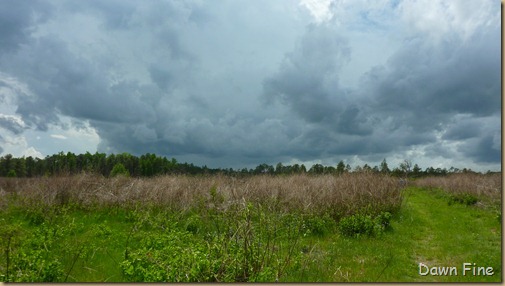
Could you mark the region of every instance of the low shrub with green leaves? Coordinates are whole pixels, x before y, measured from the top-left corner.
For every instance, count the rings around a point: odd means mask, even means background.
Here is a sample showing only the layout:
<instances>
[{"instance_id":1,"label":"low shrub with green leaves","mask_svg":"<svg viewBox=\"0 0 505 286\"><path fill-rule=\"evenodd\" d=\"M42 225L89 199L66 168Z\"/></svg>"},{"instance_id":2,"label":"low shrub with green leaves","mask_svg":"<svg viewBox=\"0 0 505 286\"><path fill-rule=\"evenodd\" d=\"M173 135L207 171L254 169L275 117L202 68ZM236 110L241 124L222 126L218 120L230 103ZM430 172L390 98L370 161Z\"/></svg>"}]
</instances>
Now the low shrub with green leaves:
<instances>
[{"instance_id":1,"label":"low shrub with green leaves","mask_svg":"<svg viewBox=\"0 0 505 286\"><path fill-rule=\"evenodd\" d=\"M358 213L341 219L338 225L340 233L345 236L349 237L372 236L379 234L387 230L390 226L390 221L392 217L391 213L387 212L381 212L380 214L374 217L368 214Z\"/></svg>"},{"instance_id":2,"label":"low shrub with green leaves","mask_svg":"<svg viewBox=\"0 0 505 286\"><path fill-rule=\"evenodd\" d=\"M124 274L128 281L142 282L180 282L209 281L213 272L212 265L213 264L206 252L206 245L193 239L191 233L174 229L170 229L163 233L150 234L148 233L142 233L143 238L140 243L142 247L129 253L127 258L121 263L121 267Z\"/></svg>"},{"instance_id":3,"label":"low shrub with green leaves","mask_svg":"<svg viewBox=\"0 0 505 286\"><path fill-rule=\"evenodd\" d=\"M449 202L449 206L450 205L454 203L458 203L466 205L473 205L477 203L478 201L477 197L469 193L461 193L457 194L451 195Z\"/></svg>"}]
</instances>

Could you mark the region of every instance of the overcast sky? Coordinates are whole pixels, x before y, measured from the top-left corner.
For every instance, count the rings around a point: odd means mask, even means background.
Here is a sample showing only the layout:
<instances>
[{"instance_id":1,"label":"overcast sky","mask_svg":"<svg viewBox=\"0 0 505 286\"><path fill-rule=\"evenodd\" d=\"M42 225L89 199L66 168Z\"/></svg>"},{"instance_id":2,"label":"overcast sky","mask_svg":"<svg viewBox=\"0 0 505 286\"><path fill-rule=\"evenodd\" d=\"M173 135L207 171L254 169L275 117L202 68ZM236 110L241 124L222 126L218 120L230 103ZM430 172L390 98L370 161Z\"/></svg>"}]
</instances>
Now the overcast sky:
<instances>
[{"instance_id":1,"label":"overcast sky","mask_svg":"<svg viewBox=\"0 0 505 286\"><path fill-rule=\"evenodd\" d=\"M501 170L501 45L499 1L427 0L417 1L273 0L147 0L26 1L3 0L0 17L0 155L44 157L58 152L152 153L211 167L253 167L261 163L295 163L335 165L341 160L354 166L358 164L378 165L385 157L392 168L406 158L421 166L469 168L482 171Z\"/></svg>"}]
</instances>

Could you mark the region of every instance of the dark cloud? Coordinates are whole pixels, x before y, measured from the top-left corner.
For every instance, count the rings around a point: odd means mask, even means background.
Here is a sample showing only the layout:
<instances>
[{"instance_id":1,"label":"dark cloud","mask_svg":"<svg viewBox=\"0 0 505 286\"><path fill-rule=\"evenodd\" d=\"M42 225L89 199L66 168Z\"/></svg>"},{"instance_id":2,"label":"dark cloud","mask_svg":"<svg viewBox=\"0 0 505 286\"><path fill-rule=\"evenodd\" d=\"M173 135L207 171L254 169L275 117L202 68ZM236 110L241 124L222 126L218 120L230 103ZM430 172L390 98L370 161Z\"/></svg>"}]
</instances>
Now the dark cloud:
<instances>
[{"instance_id":1,"label":"dark cloud","mask_svg":"<svg viewBox=\"0 0 505 286\"><path fill-rule=\"evenodd\" d=\"M459 151L463 153L468 155L479 163L501 163L501 151L499 147L496 143L495 137L491 135L486 136L476 140L470 141L465 142L462 147L459 148Z\"/></svg>"},{"instance_id":2,"label":"dark cloud","mask_svg":"<svg viewBox=\"0 0 505 286\"><path fill-rule=\"evenodd\" d=\"M20 120L10 116L5 116L0 114L0 127L4 128L10 131L15 134L20 134L26 129L25 127Z\"/></svg>"},{"instance_id":3,"label":"dark cloud","mask_svg":"<svg viewBox=\"0 0 505 286\"><path fill-rule=\"evenodd\" d=\"M54 3L59 13L52 13L51 4L35 1L28 3L8 2L13 9L0 13L0 71L26 84L31 92L16 97L16 112L27 126L23 126L10 119L0 119L0 125L18 135L28 126L47 131L52 124L64 127L61 116L70 117L75 128L84 128L86 121L100 136L99 151L113 152L152 153L191 159L194 163L212 166L239 167L249 164L296 160L338 160L355 156L362 158L384 158L404 155L416 148L423 149L427 157L469 158L475 162L495 162L501 148L496 135L500 111L500 28L492 23L478 26L474 33L448 32L436 42L430 33L422 33L407 25L400 29L405 20L386 20L385 15L397 15L397 9L406 5L403 1L386 14L378 10L361 12L347 25L344 11L335 2L331 7L341 17L317 24L308 22L309 13L293 8L295 2L274 4L270 1L209 3L198 1L89 1ZM393 41L400 37L401 44L386 53L392 56L375 66L369 66L356 87L343 86L342 75L353 68L358 44L346 29L366 35L375 29ZM369 60L387 54L372 44L359 49L371 50ZM78 27L79 19L89 19L89 25Z\"/></svg>"},{"instance_id":4,"label":"dark cloud","mask_svg":"<svg viewBox=\"0 0 505 286\"><path fill-rule=\"evenodd\" d=\"M407 126L406 135L403 140L397 140L396 145L403 146L425 143L436 143L434 132L445 130L442 139L449 140L464 140L481 135L478 121L466 120L463 124L451 123L460 113L476 117L493 116L494 124L499 124L500 100L500 65L497 59L500 45L495 36L499 34L499 29L489 28L465 40L457 37L450 37L442 44L436 44L423 38L416 38L409 41L383 66L375 67L362 78L361 85L365 87L363 91L370 95L370 111L378 118L392 118L393 122L389 126L394 130ZM467 154L476 160L486 162L498 153L490 149L489 140L485 140L475 146L478 151L460 150L463 154ZM430 150L443 156L449 154L454 157L451 152L430 148ZM387 140L390 135L386 134L383 140Z\"/></svg>"},{"instance_id":5,"label":"dark cloud","mask_svg":"<svg viewBox=\"0 0 505 286\"><path fill-rule=\"evenodd\" d=\"M466 120L466 122L458 122L448 127L448 130L443 134L442 139L447 140L462 140L476 137L480 135L481 131L480 129L481 127L479 123L475 121L470 121Z\"/></svg>"},{"instance_id":6,"label":"dark cloud","mask_svg":"<svg viewBox=\"0 0 505 286\"><path fill-rule=\"evenodd\" d=\"M308 122L313 123L333 121L336 114L340 112L341 108L337 103L339 94L343 92L334 84L338 82L337 72L342 64L348 61L350 51L346 40L338 35L337 31L327 26L318 26L310 25L292 53L288 53L281 65L278 73L264 80L264 96L267 102L279 100Z\"/></svg>"},{"instance_id":7,"label":"dark cloud","mask_svg":"<svg viewBox=\"0 0 505 286\"><path fill-rule=\"evenodd\" d=\"M31 34L36 29L35 25L48 19L52 10L50 4L36 0L28 2L21 2L14 0L6 0L1 2L3 9L0 10L0 53L3 54L13 52L19 48L23 44L27 44Z\"/></svg>"},{"instance_id":8,"label":"dark cloud","mask_svg":"<svg viewBox=\"0 0 505 286\"><path fill-rule=\"evenodd\" d=\"M500 52L500 43L496 36L499 32L498 28L483 31L466 40L457 38L448 40L441 46L427 41L423 38L414 39L404 45L389 61L386 67L373 69L364 79L363 84L369 88L369 92L375 94L378 107L389 112L397 109L415 112L428 118L435 114L446 113L450 114L461 113L469 113L482 116L498 112L500 99L499 95L500 89L500 63L496 61L496 57Z\"/></svg>"},{"instance_id":9,"label":"dark cloud","mask_svg":"<svg viewBox=\"0 0 505 286\"><path fill-rule=\"evenodd\" d=\"M30 77L30 87L36 92L36 96L19 98L18 113L24 117L26 124L34 124L39 130L47 130L47 124L55 124L59 122L56 113L60 112L68 116L84 119L129 123L148 120L152 117L152 107L147 106L136 92L140 86L134 82L122 81L112 85L108 84L106 75L100 66L70 53L65 43L51 38L41 38L33 41L33 45L24 49L15 57L11 59L13 65L22 64L22 67L15 67L22 73Z\"/></svg>"}]
</instances>

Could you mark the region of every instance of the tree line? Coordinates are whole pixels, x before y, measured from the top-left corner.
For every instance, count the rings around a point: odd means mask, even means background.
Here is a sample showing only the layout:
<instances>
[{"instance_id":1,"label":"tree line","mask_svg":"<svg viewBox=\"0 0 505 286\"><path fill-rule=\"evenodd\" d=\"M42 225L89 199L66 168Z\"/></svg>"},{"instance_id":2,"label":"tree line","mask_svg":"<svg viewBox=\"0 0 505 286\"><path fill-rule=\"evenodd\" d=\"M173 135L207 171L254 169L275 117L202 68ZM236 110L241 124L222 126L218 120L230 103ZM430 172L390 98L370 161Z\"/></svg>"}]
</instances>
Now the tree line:
<instances>
[{"instance_id":1,"label":"tree line","mask_svg":"<svg viewBox=\"0 0 505 286\"><path fill-rule=\"evenodd\" d=\"M274 166L264 163L250 169L214 168L196 166L191 163L180 163L174 158L169 159L165 157L147 153L138 157L128 153L115 154L95 153L76 154L69 152L61 152L44 158L22 157L16 158L10 154L0 157L0 177L32 177L70 175L85 172L100 174L107 177L120 174L135 177L148 177L169 174L187 174L192 175L205 174L252 175L262 174L279 175L298 174L302 173L313 174L339 174L351 172L371 172L388 174L399 177L443 176L451 173L474 172L470 169L459 169L451 167L450 169L429 167L423 170L416 164L412 165L410 161L406 160L397 167L390 169L385 158L379 166L359 165L353 168L341 161L335 166L324 166L320 164L315 164L308 168L303 164L286 165L279 163Z\"/></svg>"}]
</instances>

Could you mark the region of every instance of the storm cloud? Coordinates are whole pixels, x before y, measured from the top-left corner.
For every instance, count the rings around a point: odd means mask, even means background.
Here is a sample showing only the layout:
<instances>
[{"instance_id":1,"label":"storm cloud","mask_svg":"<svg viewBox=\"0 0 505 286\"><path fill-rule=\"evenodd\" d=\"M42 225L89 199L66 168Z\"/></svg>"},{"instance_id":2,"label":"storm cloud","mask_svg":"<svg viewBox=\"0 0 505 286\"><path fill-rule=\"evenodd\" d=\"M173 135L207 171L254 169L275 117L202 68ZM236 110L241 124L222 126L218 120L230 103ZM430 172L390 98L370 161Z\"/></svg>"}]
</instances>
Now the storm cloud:
<instances>
[{"instance_id":1,"label":"storm cloud","mask_svg":"<svg viewBox=\"0 0 505 286\"><path fill-rule=\"evenodd\" d=\"M294 0L277 2L267 1L112 1L32 1L28 4L10 0L0 16L0 99L5 107L0 110L0 135L32 138L36 132L50 134L54 128L77 130L84 125L98 135L98 142L88 149L103 152L130 152L137 155L149 152L216 167L250 167L260 163L319 162L335 165L338 161L379 163L384 157L394 160L410 159L425 167L438 158L442 164L463 164L480 169L499 168L501 150L500 97L500 5L490 0L475 5L468 1L354 1L323 1L316 5ZM45 141L28 141L26 148L49 150ZM2 153L9 153L9 147L3 142ZM79 138L66 135L68 143ZM16 86L27 87L22 92Z\"/></svg>"}]
</instances>

